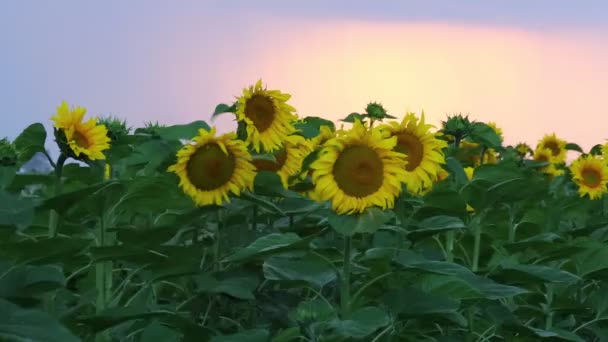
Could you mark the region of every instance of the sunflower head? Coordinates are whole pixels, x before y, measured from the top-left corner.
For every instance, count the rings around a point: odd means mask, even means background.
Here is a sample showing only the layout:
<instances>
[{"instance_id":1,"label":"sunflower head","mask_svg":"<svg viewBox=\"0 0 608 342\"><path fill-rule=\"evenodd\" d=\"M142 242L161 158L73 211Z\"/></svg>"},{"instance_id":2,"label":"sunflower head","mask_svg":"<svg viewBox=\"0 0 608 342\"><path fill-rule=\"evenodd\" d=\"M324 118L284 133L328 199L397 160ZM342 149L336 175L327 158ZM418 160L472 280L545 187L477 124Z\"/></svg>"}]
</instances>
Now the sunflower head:
<instances>
[{"instance_id":1,"label":"sunflower head","mask_svg":"<svg viewBox=\"0 0 608 342\"><path fill-rule=\"evenodd\" d=\"M504 139L502 129L498 127L497 126L495 122L488 122L487 125L493 129L495 133L499 136L500 140L503 141Z\"/></svg>"},{"instance_id":2,"label":"sunflower head","mask_svg":"<svg viewBox=\"0 0 608 342\"><path fill-rule=\"evenodd\" d=\"M601 145L601 153L604 158L604 159L608 161L608 143Z\"/></svg>"},{"instance_id":3,"label":"sunflower head","mask_svg":"<svg viewBox=\"0 0 608 342\"><path fill-rule=\"evenodd\" d=\"M301 169L303 160L313 151L313 143L301 136L297 135L293 135L288 137L287 138L283 148L274 152L275 161L263 159L254 159L252 162L258 171L267 171L274 172L278 174L285 188L289 187L289 181L290 177L297 176Z\"/></svg>"},{"instance_id":4,"label":"sunflower head","mask_svg":"<svg viewBox=\"0 0 608 342\"><path fill-rule=\"evenodd\" d=\"M463 116L461 113L456 115L448 116L447 120L442 122L443 125L442 132L447 135L451 135L455 140L460 141L470 134L472 127L472 123L467 116Z\"/></svg>"},{"instance_id":5,"label":"sunflower head","mask_svg":"<svg viewBox=\"0 0 608 342\"><path fill-rule=\"evenodd\" d=\"M442 168L441 165L445 163L445 159L441 149L447 146L447 142L437 139L434 133L429 130L434 126L425 123L424 111L419 120L414 113L409 113L405 116L400 124L395 121L378 127L386 137L393 137L397 138L397 142L394 148L394 151L405 154L407 163L404 167L408 175L407 190L414 194L419 194L423 189L430 188L439 178L438 174Z\"/></svg>"},{"instance_id":6,"label":"sunflower head","mask_svg":"<svg viewBox=\"0 0 608 342\"><path fill-rule=\"evenodd\" d=\"M0 166L13 166L17 164L18 156L17 151L15 147L7 138L2 138L4 139L0 139Z\"/></svg>"},{"instance_id":7,"label":"sunflower head","mask_svg":"<svg viewBox=\"0 0 608 342\"><path fill-rule=\"evenodd\" d=\"M530 146L525 143L518 143L515 148L516 151L521 157L525 157L528 153L533 153L533 152Z\"/></svg>"},{"instance_id":8,"label":"sunflower head","mask_svg":"<svg viewBox=\"0 0 608 342\"><path fill-rule=\"evenodd\" d=\"M372 102L367 105L365 110L368 116L372 119L377 120L381 120L388 116L386 109L382 106L382 104L374 102Z\"/></svg>"},{"instance_id":9,"label":"sunflower head","mask_svg":"<svg viewBox=\"0 0 608 342\"><path fill-rule=\"evenodd\" d=\"M558 163L562 163L565 161L567 153L566 146L567 142L559 138L554 133L550 135L549 134L545 135L539 142L536 149L549 149L551 152L553 158L553 162Z\"/></svg>"},{"instance_id":10,"label":"sunflower head","mask_svg":"<svg viewBox=\"0 0 608 342\"><path fill-rule=\"evenodd\" d=\"M83 123L83 119L87 109L81 107L69 108L67 103L64 100L61 105L57 108L57 113L51 118L54 122L55 131L55 135L60 148L64 154L75 159L88 160L106 159L103 151L109 149L110 145L110 140L106 126L101 124L97 124L96 119L90 119Z\"/></svg>"},{"instance_id":11,"label":"sunflower head","mask_svg":"<svg viewBox=\"0 0 608 342\"><path fill-rule=\"evenodd\" d=\"M571 164L570 169L573 180L578 187L578 192L581 197L588 196L592 199L597 199L602 197L602 195L608 191L607 187L608 179L608 167L600 157L587 155L576 160Z\"/></svg>"},{"instance_id":12,"label":"sunflower head","mask_svg":"<svg viewBox=\"0 0 608 342\"><path fill-rule=\"evenodd\" d=\"M359 213L372 206L378 206L384 209L393 207L395 197L401 193L401 183L408 183L409 177L404 167L407 163L405 155L393 150L397 143L397 137L384 137L380 130L367 128L357 119L348 133L339 135L327 142L317 158L311 165L313 182L315 185L314 198L321 201L330 200L334 211L340 214L351 213Z\"/></svg>"},{"instance_id":13,"label":"sunflower head","mask_svg":"<svg viewBox=\"0 0 608 342\"><path fill-rule=\"evenodd\" d=\"M237 99L237 106L236 115L239 123L245 123L247 135L246 141L257 153L262 149L266 152L273 152L280 149L286 137L294 133L295 129L291 123L297 120L297 115L294 114L295 109L287 103L291 95L283 93L278 90L268 90L262 86L262 82L260 79L255 85L244 89L242 96Z\"/></svg>"},{"instance_id":14,"label":"sunflower head","mask_svg":"<svg viewBox=\"0 0 608 342\"><path fill-rule=\"evenodd\" d=\"M255 176L255 168L251 162L252 158L244 142L237 140L235 132L216 137L216 129L213 128L209 131L200 128L198 136L193 138L193 143L184 146L177 152L177 163L169 167L168 171L176 173L180 180L179 184L183 191L192 198L197 205L201 206L214 204L219 205L230 201L229 194L239 195L245 189L252 190Z\"/></svg>"}]
</instances>

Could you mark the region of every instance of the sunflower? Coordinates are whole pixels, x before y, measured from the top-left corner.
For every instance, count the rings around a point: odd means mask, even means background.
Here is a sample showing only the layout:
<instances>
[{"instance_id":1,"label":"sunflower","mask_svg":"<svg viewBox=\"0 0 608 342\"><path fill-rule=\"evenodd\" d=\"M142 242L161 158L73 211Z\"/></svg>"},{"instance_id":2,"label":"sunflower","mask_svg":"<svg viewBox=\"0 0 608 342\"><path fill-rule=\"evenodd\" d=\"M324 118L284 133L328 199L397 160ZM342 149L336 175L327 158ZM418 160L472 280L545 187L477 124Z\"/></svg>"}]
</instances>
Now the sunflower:
<instances>
[{"instance_id":1,"label":"sunflower","mask_svg":"<svg viewBox=\"0 0 608 342\"><path fill-rule=\"evenodd\" d=\"M471 167L470 167L463 168L468 180L471 181L473 177L475 168Z\"/></svg>"},{"instance_id":2,"label":"sunflower","mask_svg":"<svg viewBox=\"0 0 608 342\"><path fill-rule=\"evenodd\" d=\"M329 126L325 125L321 125L319 128L319 134L311 139L312 142L314 146L321 146L326 142L336 136L336 132L333 131Z\"/></svg>"},{"instance_id":3,"label":"sunflower","mask_svg":"<svg viewBox=\"0 0 608 342\"><path fill-rule=\"evenodd\" d=\"M378 206L384 209L393 207L395 198L401 193L402 183L410 182L411 176L403 166L407 164L406 155L392 150L397 145L397 137L385 138L379 129L368 129L357 119L348 134L340 135L326 142L325 146L320 152L318 159L311 164L313 185L315 185L313 198L320 201L331 200L333 210L339 214L363 212L367 207Z\"/></svg>"},{"instance_id":4,"label":"sunflower","mask_svg":"<svg viewBox=\"0 0 608 342\"><path fill-rule=\"evenodd\" d=\"M565 161L567 152L566 147L567 141L560 139L554 133L550 135L549 134L545 135L537 145L537 149L543 149L547 148L551 151L553 162L557 163L561 163Z\"/></svg>"},{"instance_id":5,"label":"sunflower","mask_svg":"<svg viewBox=\"0 0 608 342\"><path fill-rule=\"evenodd\" d=\"M525 143L518 143L515 148L517 152L520 156L525 157L528 153L532 153L532 148L531 150L530 146Z\"/></svg>"},{"instance_id":6,"label":"sunflower","mask_svg":"<svg viewBox=\"0 0 608 342\"><path fill-rule=\"evenodd\" d=\"M294 113L295 109L286 103L290 99L291 95L282 93L278 90L268 90L262 87L262 82L260 79L255 85L243 90L243 95L237 99L237 112L236 110L237 121L246 123L247 139L247 143L258 153L262 147L265 152L273 152L280 149L286 137L295 132L292 122L298 119Z\"/></svg>"},{"instance_id":7,"label":"sunflower","mask_svg":"<svg viewBox=\"0 0 608 342\"><path fill-rule=\"evenodd\" d=\"M601 198L604 193L608 192L607 186L608 180L608 167L598 156L588 156L582 157L576 160L571 164L570 169L573 180L579 188L578 191L581 198L587 195L592 199L596 199Z\"/></svg>"},{"instance_id":8,"label":"sunflower","mask_svg":"<svg viewBox=\"0 0 608 342\"><path fill-rule=\"evenodd\" d=\"M224 202L229 202L229 194L239 195L245 189L252 190L255 176L255 167L251 162L251 157L244 142L237 139L236 134L232 132L216 137L216 128L209 130L199 129L199 135L193 138L194 144L187 144L180 149L177 154L177 163L169 167L168 171L176 173L180 179L180 186L186 194L190 196L197 205L201 206L213 204L220 205Z\"/></svg>"},{"instance_id":9,"label":"sunflower","mask_svg":"<svg viewBox=\"0 0 608 342\"><path fill-rule=\"evenodd\" d=\"M563 170L556 168L554 163L555 159L552 152L549 148L538 148L533 155L533 160L543 162L549 162L549 165L539 168L539 170L548 175L552 178L560 175L564 173Z\"/></svg>"},{"instance_id":10,"label":"sunflower","mask_svg":"<svg viewBox=\"0 0 608 342\"><path fill-rule=\"evenodd\" d=\"M312 142L299 135L288 136L284 148L274 153L275 161L260 159L254 159L252 163L256 167L257 171L269 171L277 173L281 179L283 186L287 188L289 177L297 175L301 169L303 160L312 152L313 148Z\"/></svg>"},{"instance_id":11,"label":"sunflower","mask_svg":"<svg viewBox=\"0 0 608 342\"><path fill-rule=\"evenodd\" d=\"M379 126L379 128L386 137L397 137L397 143L393 150L402 153L406 155L407 164L404 166L406 170L408 177L407 187L408 191L414 194L419 194L423 189L432 187L433 182L438 181L438 174L442 168L441 166L445 161L442 149L447 146L447 142L437 139L435 134L429 131L433 126L425 123L424 111L423 111L419 120L414 113L408 113L403 119L401 123L393 122Z\"/></svg>"},{"instance_id":12,"label":"sunflower","mask_svg":"<svg viewBox=\"0 0 608 342\"><path fill-rule=\"evenodd\" d=\"M107 135L107 128L103 124L98 125L96 119L92 118L83 123L83 118L86 113L86 108L81 107L69 108L67 102L63 101L61 105L57 108L57 113L51 119L55 122L54 127L64 132L66 142L69 147L71 153L77 158L84 156L91 160L105 159L103 151L110 148L110 139Z\"/></svg>"},{"instance_id":13,"label":"sunflower","mask_svg":"<svg viewBox=\"0 0 608 342\"><path fill-rule=\"evenodd\" d=\"M601 149L602 153L602 155L605 161L608 161L608 143L602 145Z\"/></svg>"},{"instance_id":14,"label":"sunflower","mask_svg":"<svg viewBox=\"0 0 608 342\"><path fill-rule=\"evenodd\" d=\"M504 140L503 133L501 128L497 127L496 123L492 122L488 122L487 125L490 126L499 137L502 142Z\"/></svg>"}]
</instances>

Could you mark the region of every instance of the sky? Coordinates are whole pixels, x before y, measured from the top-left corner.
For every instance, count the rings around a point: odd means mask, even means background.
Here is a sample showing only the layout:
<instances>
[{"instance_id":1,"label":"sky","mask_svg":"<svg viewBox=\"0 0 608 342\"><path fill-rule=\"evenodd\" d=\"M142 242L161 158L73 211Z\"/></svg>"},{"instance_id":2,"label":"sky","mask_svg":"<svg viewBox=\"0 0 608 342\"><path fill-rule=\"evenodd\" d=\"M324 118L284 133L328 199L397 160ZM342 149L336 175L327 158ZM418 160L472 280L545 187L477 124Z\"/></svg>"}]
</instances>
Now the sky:
<instances>
[{"instance_id":1,"label":"sky","mask_svg":"<svg viewBox=\"0 0 608 342\"><path fill-rule=\"evenodd\" d=\"M427 121L437 126L450 114L462 112L479 121L495 121L503 130L507 145L525 141L534 146L544 133L553 133L586 149L608 138L604 87L608 76L608 1L524 0L495 1L317 0L235 0L201 1L121 0L91 1L67 0L0 1L0 136L15 137L32 122L41 122L50 130L50 118L62 100L87 108L90 115L114 115L127 119L131 126L137 127L150 120L173 125L204 119L226 132L234 127L233 117L224 115L211 123L210 114L219 102L232 102L244 89L261 78L268 87L292 94L290 102L301 116L314 115L337 120L352 112L361 111L369 101L380 101L392 115L401 117L406 111L425 112Z\"/></svg>"}]
</instances>

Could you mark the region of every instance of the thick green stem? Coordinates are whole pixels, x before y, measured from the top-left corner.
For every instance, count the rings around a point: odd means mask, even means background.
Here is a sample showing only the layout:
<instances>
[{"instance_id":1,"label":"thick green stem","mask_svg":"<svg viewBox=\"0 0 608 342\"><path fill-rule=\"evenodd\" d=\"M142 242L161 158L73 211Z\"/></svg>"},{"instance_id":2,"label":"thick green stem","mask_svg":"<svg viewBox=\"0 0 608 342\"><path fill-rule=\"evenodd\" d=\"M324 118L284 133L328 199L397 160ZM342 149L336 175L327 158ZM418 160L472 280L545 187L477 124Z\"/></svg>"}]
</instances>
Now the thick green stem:
<instances>
[{"instance_id":1,"label":"thick green stem","mask_svg":"<svg viewBox=\"0 0 608 342\"><path fill-rule=\"evenodd\" d=\"M217 272L220 268L219 267L220 261L219 263L220 257L220 238L221 228L223 228L223 216L221 210L217 212L217 221L216 228L214 236L213 251L212 249L213 259L213 270Z\"/></svg>"},{"instance_id":2,"label":"thick green stem","mask_svg":"<svg viewBox=\"0 0 608 342\"><path fill-rule=\"evenodd\" d=\"M553 320L553 312L551 306L552 306L553 296L553 286L549 284L547 285L546 286L546 298L547 304L545 312L546 316L545 323L545 330L549 330L552 328Z\"/></svg>"},{"instance_id":3,"label":"thick green stem","mask_svg":"<svg viewBox=\"0 0 608 342\"><path fill-rule=\"evenodd\" d=\"M96 277L96 288L97 292L96 303L96 313L100 313L107 309L111 300L113 278L113 263L110 261L103 261L105 262L100 262L95 265ZM114 243L114 234L106 232L106 223L104 213L102 213L99 220L97 235L97 245L100 247L109 246ZM107 330L96 335L95 342L101 342L112 341Z\"/></svg>"},{"instance_id":4,"label":"thick green stem","mask_svg":"<svg viewBox=\"0 0 608 342\"><path fill-rule=\"evenodd\" d=\"M452 231L448 231L446 234L446 259L449 263L454 261L454 255L453 255L455 234L453 230Z\"/></svg>"},{"instance_id":5,"label":"thick green stem","mask_svg":"<svg viewBox=\"0 0 608 342\"><path fill-rule=\"evenodd\" d=\"M61 153L55 165L55 184L54 191L53 195L56 196L60 195L62 191L62 173L64 164L67 159L67 156ZM51 210L50 215L49 222L48 237L53 238L57 236L57 229L59 217L58 213L54 210Z\"/></svg>"},{"instance_id":6,"label":"thick green stem","mask_svg":"<svg viewBox=\"0 0 608 342\"><path fill-rule=\"evenodd\" d=\"M251 224L251 229L255 231L257 228L257 220L258 208L256 204L255 206L254 204L253 209Z\"/></svg>"},{"instance_id":7,"label":"thick green stem","mask_svg":"<svg viewBox=\"0 0 608 342\"><path fill-rule=\"evenodd\" d=\"M481 239L481 224L479 223L475 223L474 226L474 246L473 253L472 270L473 272L477 272L479 267L480 247Z\"/></svg>"},{"instance_id":8,"label":"thick green stem","mask_svg":"<svg viewBox=\"0 0 608 342\"><path fill-rule=\"evenodd\" d=\"M349 237L345 237L344 246L344 252L343 267L341 281L341 290L340 294L342 315L347 315L350 310L350 281L351 263L351 259L352 237L348 236Z\"/></svg>"}]
</instances>

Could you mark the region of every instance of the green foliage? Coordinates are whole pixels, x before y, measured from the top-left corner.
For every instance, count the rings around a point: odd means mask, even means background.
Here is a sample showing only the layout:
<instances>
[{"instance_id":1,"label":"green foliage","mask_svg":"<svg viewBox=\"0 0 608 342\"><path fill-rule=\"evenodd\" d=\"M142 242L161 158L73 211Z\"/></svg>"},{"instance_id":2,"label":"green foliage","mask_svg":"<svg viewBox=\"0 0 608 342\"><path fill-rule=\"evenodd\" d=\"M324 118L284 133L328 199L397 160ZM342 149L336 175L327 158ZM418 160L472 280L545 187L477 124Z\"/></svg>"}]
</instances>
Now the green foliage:
<instances>
[{"instance_id":1,"label":"green foliage","mask_svg":"<svg viewBox=\"0 0 608 342\"><path fill-rule=\"evenodd\" d=\"M402 192L393 209L370 208L355 215L337 215L328 204L311 201L300 192L310 189L310 179L285 189L277 173L258 172L252 189L225 204L196 207L178 186L180 180L166 168L175 162L178 149L202 129L211 129L203 120L169 127L151 123L134 130L119 130L103 163L66 163L58 180L57 174L17 173L19 167L36 153L45 151L46 132L41 124L30 125L12 144L0 141L0 155L11 160L0 167L0 340L15 341L404 341L479 341L602 340L608 338L608 199L593 201L579 197L568 173L551 181L537 169L545 164L522 159L502 147L500 139L490 127L459 115L449 118L442 131L502 152L500 162L477 167L473 178L468 181L455 143L445 149L447 178L421 197ZM323 125L335 130L333 123L318 117L306 117L294 125L305 138L317 137ZM371 103L364 114L352 113L344 121L391 118L379 104ZM218 105L214 115L237 110L235 105ZM109 181L103 178L104 161L112 165L113 175ZM302 161L304 169L316 158L316 151ZM273 161L272 154L260 153L254 157ZM49 224L56 223L56 235L48 235ZM246 138L245 126L239 126L239 138ZM574 143L567 149L580 150Z\"/></svg>"}]
</instances>

